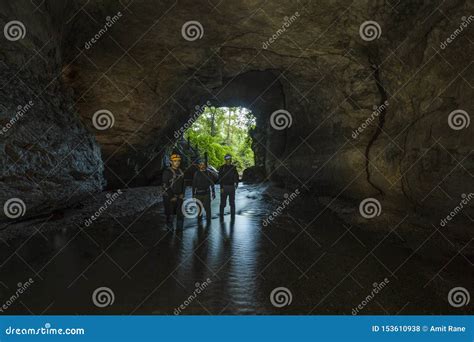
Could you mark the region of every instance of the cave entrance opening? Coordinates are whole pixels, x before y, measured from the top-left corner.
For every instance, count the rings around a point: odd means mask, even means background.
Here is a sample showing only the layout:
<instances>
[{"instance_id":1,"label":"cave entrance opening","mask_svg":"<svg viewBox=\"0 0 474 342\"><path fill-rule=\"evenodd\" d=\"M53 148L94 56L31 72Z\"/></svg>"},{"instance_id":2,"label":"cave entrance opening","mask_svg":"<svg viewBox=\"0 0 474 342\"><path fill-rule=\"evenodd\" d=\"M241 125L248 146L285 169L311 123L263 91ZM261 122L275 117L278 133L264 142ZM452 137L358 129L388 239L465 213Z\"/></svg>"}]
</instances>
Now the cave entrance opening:
<instances>
[{"instance_id":1,"label":"cave entrance opening","mask_svg":"<svg viewBox=\"0 0 474 342\"><path fill-rule=\"evenodd\" d=\"M215 107L206 105L201 107L199 111L200 113L196 119L184 133L182 137L182 153L187 155L189 159L194 160L200 158L206 160L210 168L217 168L222 165L226 154L231 154L238 171L241 173L246 169L255 165L255 156L252 147L252 134L255 130L256 124L256 119L253 113L248 109L244 107Z\"/></svg>"}]
</instances>

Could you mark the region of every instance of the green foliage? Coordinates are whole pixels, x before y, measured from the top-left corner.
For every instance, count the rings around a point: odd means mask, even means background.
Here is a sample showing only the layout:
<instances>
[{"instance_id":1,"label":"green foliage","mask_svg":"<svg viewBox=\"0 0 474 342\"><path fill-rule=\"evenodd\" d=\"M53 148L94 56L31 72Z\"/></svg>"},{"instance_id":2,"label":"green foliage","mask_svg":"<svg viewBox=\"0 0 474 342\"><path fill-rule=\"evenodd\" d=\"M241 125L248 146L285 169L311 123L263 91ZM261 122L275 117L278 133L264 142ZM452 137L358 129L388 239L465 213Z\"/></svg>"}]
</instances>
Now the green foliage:
<instances>
[{"instance_id":1,"label":"green foliage","mask_svg":"<svg viewBox=\"0 0 474 342\"><path fill-rule=\"evenodd\" d=\"M240 172L246 168L254 165L254 154L251 148L251 139L248 134L250 130L255 127L255 119L251 113L244 108L236 107L231 108L223 107L219 108L211 107L206 107L201 115L186 132L186 136L190 138L193 145L197 145L202 154L207 151L209 160L209 164L217 168L224 163L224 158L225 154L230 153L233 157L233 162L237 167Z\"/></svg>"}]
</instances>

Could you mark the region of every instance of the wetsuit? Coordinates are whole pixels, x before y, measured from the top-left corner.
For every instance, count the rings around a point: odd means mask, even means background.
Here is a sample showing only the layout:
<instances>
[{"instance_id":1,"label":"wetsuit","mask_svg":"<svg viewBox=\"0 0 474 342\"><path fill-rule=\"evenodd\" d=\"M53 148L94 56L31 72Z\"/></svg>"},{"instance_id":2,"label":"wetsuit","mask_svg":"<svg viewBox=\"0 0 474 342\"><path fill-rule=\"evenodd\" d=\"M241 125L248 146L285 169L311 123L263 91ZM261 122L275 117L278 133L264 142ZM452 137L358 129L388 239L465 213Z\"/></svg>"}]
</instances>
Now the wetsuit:
<instances>
[{"instance_id":1,"label":"wetsuit","mask_svg":"<svg viewBox=\"0 0 474 342\"><path fill-rule=\"evenodd\" d=\"M230 165L224 164L219 169L219 181L221 190L220 201L220 216L222 217L224 213L224 209L227 201L227 196L229 199L229 204L231 208L231 215L234 216L235 214L235 191L238 185L239 180L239 176L236 168L234 165Z\"/></svg>"},{"instance_id":2,"label":"wetsuit","mask_svg":"<svg viewBox=\"0 0 474 342\"><path fill-rule=\"evenodd\" d=\"M171 216L176 214L178 218L183 217L182 206L184 195L185 186L184 185L184 172L180 169L174 169L171 167L169 167L163 171L162 179L163 189L163 200L166 218L167 222L171 222Z\"/></svg>"}]
</instances>

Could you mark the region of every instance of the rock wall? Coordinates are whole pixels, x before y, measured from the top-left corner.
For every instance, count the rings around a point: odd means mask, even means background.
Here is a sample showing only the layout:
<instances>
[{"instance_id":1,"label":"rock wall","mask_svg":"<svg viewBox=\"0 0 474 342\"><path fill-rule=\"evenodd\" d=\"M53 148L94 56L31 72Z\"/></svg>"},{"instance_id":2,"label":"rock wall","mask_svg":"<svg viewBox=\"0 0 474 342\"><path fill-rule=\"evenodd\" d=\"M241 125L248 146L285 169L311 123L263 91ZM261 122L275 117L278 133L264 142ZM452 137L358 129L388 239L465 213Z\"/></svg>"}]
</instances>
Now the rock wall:
<instances>
[{"instance_id":1,"label":"rock wall","mask_svg":"<svg viewBox=\"0 0 474 342\"><path fill-rule=\"evenodd\" d=\"M452 111L463 110L466 120L472 112L472 23L467 1L342 1L303 2L242 0L216 3L205 1L174 1L92 2L83 0L63 18L70 18L71 31L61 51L65 85L71 88L83 123L95 136L101 147L106 176L113 188L146 184L160 169L162 152L174 139L174 133L193 117L196 106L210 101L215 104L233 105L245 92L237 79L245 79L246 75L269 77L271 89L279 89L281 96L275 90L245 97L241 102L253 108L259 121L260 136L264 142L266 171L275 179L300 187L305 186L325 195L355 198L378 197L384 205L400 206L406 204L417 209L450 208L458 203L462 193L471 193L474 164L472 155L473 125L458 130L450 127L448 120ZM272 112L286 109L287 129L280 130L271 125ZM249 79L249 90L259 81L257 76ZM100 127L97 122L98 114L103 118L105 127ZM98 153L92 146L89 150L94 156ZM257 99L258 105L249 100L252 96ZM185 30L189 24L196 30ZM445 40L455 34L451 42Z\"/></svg>"},{"instance_id":2,"label":"rock wall","mask_svg":"<svg viewBox=\"0 0 474 342\"><path fill-rule=\"evenodd\" d=\"M94 138L84 127L79 119L70 91L63 83L62 60L63 36L65 25L55 22L71 11L67 3L45 4L39 9L30 1L9 2L0 3L1 27L9 27L1 37L0 60L0 152L0 202L4 210L0 211L0 219L20 219L47 213L52 210L70 205L88 193L100 191L104 185L103 170L100 149Z\"/></svg>"}]
</instances>

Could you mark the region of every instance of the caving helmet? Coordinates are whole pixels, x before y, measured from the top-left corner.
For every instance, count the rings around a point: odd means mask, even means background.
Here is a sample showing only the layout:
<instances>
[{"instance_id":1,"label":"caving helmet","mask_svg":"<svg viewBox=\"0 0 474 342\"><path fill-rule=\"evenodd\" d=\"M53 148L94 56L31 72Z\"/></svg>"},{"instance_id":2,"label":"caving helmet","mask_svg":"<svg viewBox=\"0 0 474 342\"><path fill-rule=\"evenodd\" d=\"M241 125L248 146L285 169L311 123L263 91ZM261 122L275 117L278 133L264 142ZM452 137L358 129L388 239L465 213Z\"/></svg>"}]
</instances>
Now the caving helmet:
<instances>
[{"instance_id":1,"label":"caving helmet","mask_svg":"<svg viewBox=\"0 0 474 342\"><path fill-rule=\"evenodd\" d=\"M181 156L178 154L173 154L170 156L170 160L173 161L177 160L181 160Z\"/></svg>"}]
</instances>

